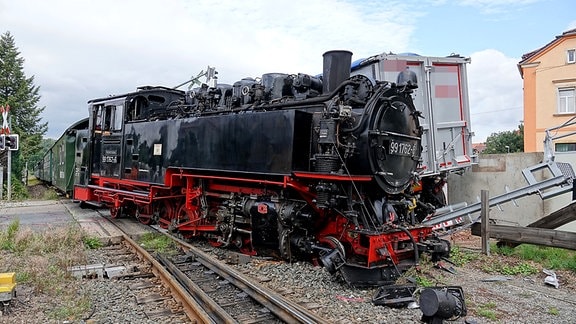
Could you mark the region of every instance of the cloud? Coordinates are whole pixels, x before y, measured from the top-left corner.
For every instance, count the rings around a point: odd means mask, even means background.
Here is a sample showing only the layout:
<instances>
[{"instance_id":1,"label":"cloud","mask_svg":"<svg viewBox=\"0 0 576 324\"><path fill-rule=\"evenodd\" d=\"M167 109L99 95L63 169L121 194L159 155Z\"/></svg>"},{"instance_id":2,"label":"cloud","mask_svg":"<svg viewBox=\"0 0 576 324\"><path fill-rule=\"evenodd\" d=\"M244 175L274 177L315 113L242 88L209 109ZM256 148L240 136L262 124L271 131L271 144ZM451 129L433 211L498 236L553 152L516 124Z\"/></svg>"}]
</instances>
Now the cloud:
<instances>
[{"instance_id":1,"label":"cloud","mask_svg":"<svg viewBox=\"0 0 576 324\"><path fill-rule=\"evenodd\" d=\"M418 21L427 15L426 8L406 1L344 1L320 0L316 1L294 0L289 3L255 0L250 2L217 0L173 0L169 5L150 0L101 1L79 0L61 0L45 1L23 0L16 1L0 0L0 19L3 29L11 32L25 60L25 74L35 76L36 85L40 86L41 106L46 106L42 118L49 123L48 137L59 137L69 125L87 116L87 100L129 92L143 85L176 86L210 65L217 67L220 82L230 84L244 77L256 77L272 72L316 74L322 72L322 54L328 50L347 49L354 52L353 60L385 52L411 52L416 37L423 37L421 33L415 35ZM469 66L469 84L472 115L472 130L477 134L473 141L482 141L493 132L514 129L522 118L522 83L515 66L519 59L508 58L498 51L487 50L472 54L472 62ZM486 7L500 5L523 4L531 1L484 1L477 2ZM462 5L474 5L465 0ZM420 51L424 55L433 49ZM432 1L438 6L443 1Z\"/></svg>"},{"instance_id":2,"label":"cloud","mask_svg":"<svg viewBox=\"0 0 576 324\"><path fill-rule=\"evenodd\" d=\"M516 66L520 59L507 57L502 53L492 48L471 54L471 63L468 67L469 83L469 93L471 109L471 128L475 134L473 142L483 142L493 133L504 131L511 131L517 129L523 117L523 101L522 80Z\"/></svg>"},{"instance_id":3,"label":"cloud","mask_svg":"<svg viewBox=\"0 0 576 324\"><path fill-rule=\"evenodd\" d=\"M542 0L461 0L457 3L462 6L468 6L473 7L480 10L480 13L485 14L499 14L512 11L516 11L520 10L524 6L539 2Z\"/></svg>"},{"instance_id":4,"label":"cloud","mask_svg":"<svg viewBox=\"0 0 576 324\"><path fill-rule=\"evenodd\" d=\"M258 0L250 2L216 0L210 1L171 1L169 5L152 0L100 1L80 0L76 1L66 0L43 1L25 0L14 1L0 0L2 27L11 32L25 60L25 73L34 76L42 97L40 105L46 107L42 117L49 122L48 137L59 137L67 126L87 115L86 102L91 99L133 91L137 86L148 85L176 86L209 65L217 67L221 83L232 83L244 77L257 77L269 72L302 73L316 74L322 71L322 54L328 50L351 49L355 59L388 51L407 52L416 17L401 3L394 5L377 1L357 3L348 1L313 1L295 0L288 3Z\"/></svg>"}]
</instances>

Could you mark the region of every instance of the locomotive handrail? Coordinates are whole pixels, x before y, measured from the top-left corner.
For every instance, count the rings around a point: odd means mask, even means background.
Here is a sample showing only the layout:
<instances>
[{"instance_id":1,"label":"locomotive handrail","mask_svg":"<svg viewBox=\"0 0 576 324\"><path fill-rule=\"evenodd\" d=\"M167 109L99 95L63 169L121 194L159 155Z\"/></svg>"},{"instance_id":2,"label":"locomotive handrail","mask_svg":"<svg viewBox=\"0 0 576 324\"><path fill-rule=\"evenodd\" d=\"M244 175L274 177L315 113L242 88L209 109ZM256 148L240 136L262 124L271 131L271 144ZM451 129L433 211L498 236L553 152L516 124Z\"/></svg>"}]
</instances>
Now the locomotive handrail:
<instances>
[{"instance_id":1,"label":"locomotive handrail","mask_svg":"<svg viewBox=\"0 0 576 324\"><path fill-rule=\"evenodd\" d=\"M369 134L373 135L371 134L382 136L393 136L411 139L414 140L420 140L420 138L419 137L411 136L410 135L393 132L385 131L374 130L370 130L369 133Z\"/></svg>"},{"instance_id":2,"label":"locomotive handrail","mask_svg":"<svg viewBox=\"0 0 576 324\"><path fill-rule=\"evenodd\" d=\"M252 110L264 109L268 109L289 108L292 106L297 106L292 109L300 109L303 104L311 105L316 104L324 104L328 100L338 94L342 89L344 87L351 84L356 84L359 82L348 80L341 83L340 86L331 92L325 95L321 95L316 97L302 100L297 100L280 103L271 104L265 105L254 106L252 105L247 107L232 109L224 111L211 111L201 112L200 115L208 115L226 113L234 113Z\"/></svg>"},{"instance_id":3,"label":"locomotive handrail","mask_svg":"<svg viewBox=\"0 0 576 324\"><path fill-rule=\"evenodd\" d=\"M121 193L127 195L134 196L138 196L142 198L150 198L150 196L147 192L146 194L140 193L133 191L129 191L111 188L105 187L106 191L108 191L116 193ZM102 191L104 189L102 187L95 185L87 185L86 187L91 189L98 190Z\"/></svg>"},{"instance_id":4,"label":"locomotive handrail","mask_svg":"<svg viewBox=\"0 0 576 324\"><path fill-rule=\"evenodd\" d=\"M371 181L374 177L370 175L356 175L352 176L348 175L317 173L319 172L293 172L294 176L302 178L317 178L321 177L321 178L330 180L339 181Z\"/></svg>"}]
</instances>

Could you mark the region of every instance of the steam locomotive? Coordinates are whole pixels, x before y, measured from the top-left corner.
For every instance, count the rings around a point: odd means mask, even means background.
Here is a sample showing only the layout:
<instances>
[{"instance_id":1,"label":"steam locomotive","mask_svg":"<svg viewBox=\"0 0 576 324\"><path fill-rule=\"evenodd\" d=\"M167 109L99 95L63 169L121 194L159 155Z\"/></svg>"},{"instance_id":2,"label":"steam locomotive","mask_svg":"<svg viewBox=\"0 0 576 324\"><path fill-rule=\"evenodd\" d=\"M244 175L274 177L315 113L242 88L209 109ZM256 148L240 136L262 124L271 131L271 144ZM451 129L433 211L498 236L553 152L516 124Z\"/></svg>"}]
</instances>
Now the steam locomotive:
<instances>
[{"instance_id":1,"label":"steam locomotive","mask_svg":"<svg viewBox=\"0 0 576 324\"><path fill-rule=\"evenodd\" d=\"M358 74L351 76L351 51L330 51L323 55L323 75L268 73L259 78L245 78L232 84L218 84L215 69L208 68L205 83L188 91L156 86L141 87L134 92L89 101L88 132L82 132L76 143L76 161L74 198L84 203L109 207L112 217L134 217L144 224L156 223L187 238L203 237L215 246L234 248L251 255L274 255L287 260L306 258L317 261L333 274L339 273L351 286L391 284L404 270L417 264L422 253L429 253L436 259L449 254L450 245L433 234L432 227L420 225L420 221L434 210L433 205L420 201L412 190L421 160L423 129L419 121L421 114L414 106L412 95L418 81L410 71L402 71L395 82L379 81L368 75Z\"/></svg>"}]
</instances>

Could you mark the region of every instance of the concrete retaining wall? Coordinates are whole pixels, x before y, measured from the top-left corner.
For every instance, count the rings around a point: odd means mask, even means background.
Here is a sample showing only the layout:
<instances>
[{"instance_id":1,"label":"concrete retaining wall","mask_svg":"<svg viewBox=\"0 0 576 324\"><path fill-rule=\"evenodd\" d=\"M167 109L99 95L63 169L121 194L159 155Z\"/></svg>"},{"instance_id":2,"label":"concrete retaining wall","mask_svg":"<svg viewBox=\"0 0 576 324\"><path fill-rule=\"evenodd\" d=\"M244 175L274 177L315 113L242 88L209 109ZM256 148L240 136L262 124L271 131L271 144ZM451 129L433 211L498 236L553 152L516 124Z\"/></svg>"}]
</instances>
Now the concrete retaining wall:
<instances>
[{"instance_id":1,"label":"concrete retaining wall","mask_svg":"<svg viewBox=\"0 0 576 324\"><path fill-rule=\"evenodd\" d=\"M486 154L479 157L478 165L473 166L471 170L462 175L452 174L448 177L447 197L450 204L454 204L463 201L469 204L479 201L481 190L488 190L490 198L506 193L506 185L511 191L528 185L521 171L527 167L536 165L543 160L543 153L534 153ZM571 192L544 201L536 194L515 200L520 207L516 207L511 201L500 206L502 210L497 207L493 207L490 212L490 218L495 220L500 225L525 226L567 205L573 198ZM556 154L556 161L563 162L568 162L576 166L576 154ZM558 229L576 232L576 222L572 222ZM538 179L549 178L548 172L539 171L534 175Z\"/></svg>"}]
</instances>

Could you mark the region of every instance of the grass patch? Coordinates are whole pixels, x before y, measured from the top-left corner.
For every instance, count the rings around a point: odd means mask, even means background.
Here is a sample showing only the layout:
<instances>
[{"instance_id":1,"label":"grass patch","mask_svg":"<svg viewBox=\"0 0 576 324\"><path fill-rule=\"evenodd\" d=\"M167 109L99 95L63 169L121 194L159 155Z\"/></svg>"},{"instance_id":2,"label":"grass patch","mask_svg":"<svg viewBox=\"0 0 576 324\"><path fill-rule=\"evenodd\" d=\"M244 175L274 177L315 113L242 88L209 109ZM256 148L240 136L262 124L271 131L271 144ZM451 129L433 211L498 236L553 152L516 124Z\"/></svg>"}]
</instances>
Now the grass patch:
<instances>
[{"instance_id":1,"label":"grass patch","mask_svg":"<svg viewBox=\"0 0 576 324\"><path fill-rule=\"evenodd\" d=\"M497 314L495 309L497 305L493 302L489 302L480 306L477 311L478 315L489 319L494 321L498 319Z\"/></svg>"},{"instance_id":2,"label":"grass patch","mask_svg":"<svg viewBox=\"0 0 576 324\"><path fill-rule=\"evenodd\" d=\"M50 305L44 305L46 313L58 321L62 320L81 319L86 313L89 308L89 300L73 283L76 279L71 276L66 269L71 266L86 263L87 259L84 252L84 247L82 243L83 233L80 227L76 225L65 227L48 228L44 231L40 232L21 227L18 218L0 231L0 272L16 272L17 285L25 285L31 288L35 294L43 294L49 296L55 302Z\"/></svg>"},{"instance_id":3,"label":"grass patch","mask_svg":"<svg viewBox=\"0 0 576 324\"><path fill-rule=\"evenodd\" d=\"M468 263L476 260L480 257L478 253L471 252L460 249L460 247L455 245L454 244L451 248L450 255L450 260L455 263L454 264L458 266L462 266Z\"/></svg>"},{"instance_id":4,"label":"grass patch","mask_svg":"<svg viewBox=\"0 0 576 324\"><path fill-rule=\"evenodd\" d=\"M558 308L554 307L550 307L548 310L548 314L557 316L558 314L559 316L559 312Z\"/></svg>"},{"instance_id":5,"label":"grass patch","mask_svg":"<svg viewBox=\"0 0 576 324\"><path fill-rule=\"evenodd\" d=\"M157 233L146 233L141 236L138 242L144 249L148 250L152 250L160 253L173 254L177 253L177 247L175 243L170 238L165 235Z\"/></svg>"},{"instance_id":6,"label":"grass patch","mask_svg":"<svg viewBox=\"0 0 576 324\"><path fill-rule=\"evenodd\" d=\"M523 260L532 261L542 265L545 268L559 270L571 270L576 272L576 251L559 248L539 246L528 244L523 244L513 248L505 246L501 247L494 246L493 250L495 254L518 257L518 258Z\"/></svg>"},{"instance_id":7,"label":"grass patch","mask_svg":"<svg viewBox=\"0 0 576 324\"><path fill-rule=\"evenodd\" d=\"M60 304L54 306L48 313L48 317L52 319L58 320L63 319L68 319L73 320L78 318L77 315L80 314L86 314L91 308L91 304L89 296L85 295L80 296L68 296L61 301Z\"/></svg>"},{"instance_id":8,"label":"grass patch","mask_svg":"<svg viewBox=\"0 0 576 324\"><path fill-rule=\"evenodd\" d=\"M41 181L36 177L32 175L28 177L28 186L33 186L42 184L42 181Z\"/></svg>"},{"instance_id":9,"label":"grass patch","mask_svg":"<svg viewBox=\"0 0 576 324\"><path fill-rule=\"evenodd\" d=\"M48 188L42 195L42 200L58 200L60 197L58 193L54 189Z\"/></svg>"},{"instance_id":10,"label":"grass patch","mask_svg":"<svg viewBox=\"0 0 576 324\"><path fill-rule=\"evenodd\" d=\"M407 270L397 279L396 284L404 284L413 283L420 287L430 287L445 284L445 279L442 275L436 276L432 270L434 267L434 263L430 259L428 255L422 254L420 260L419 265L415 267L412 267Z\"/></svg>"},{"instance_id":11,"label":"grass patch","mask_svg":"<svg viewBox=\"0 0 576 324\"><path fill-rule=\"evenodd\" d=\"M14 175L12 175L11 182L11 199L15 201L21 201L29 198L29 193L27 188L22 181L21 181ZM7 197L8 188L7 185L7 181L5 181L3 187L4 185L3 191L4 189L4 196L2 197Z\"/></svg>"},{"instance_id":12,"label":"grass patch","mask_svg":"<svg viewBox=\"0 0 576 324\"><path fill-rule=\"evenodd\" d=\"M416 281L416 284L420 287L432 287L436 285L435 282L426 277L421 276L417 276L415 277Z\"/></svg>"},{"instance_id":13,"label":"grass patch","mask_svg":"<svg viewBox=\"0 0 576 324\"><path fill-rule=\"evenodd\" d=\"M9 224L5 231L0 232L0 249L4 250L8 250L10 251L14 249L14 240L15 236L19 229L19 220L20 219L16 218Z\"/></svg>"},{"instance_id":14,"label":"grass patch","mask_svg":"<svg viewBox=\"0 0 576 324\"><path fill-rule=\"evenodd\" d=\"M85 247L89 249L98 249L102 247L103 245L100 239L97 237L84 236L82 239L83 242Z\"/></svg>"},{"instance_id":15,"label":"grass patch","mask_svg":"<svg viewBox=\"0 0 576 324\"><path fill-rule=\"evenodd\" d=\"M530 275L538 273L540 271L537 266L529 262L520 261L514 262L506 261L504 260L494 259L484 263L480 266L482 270L487 273L494 273L506 275Z\"/></svg>"}]
</instances>

